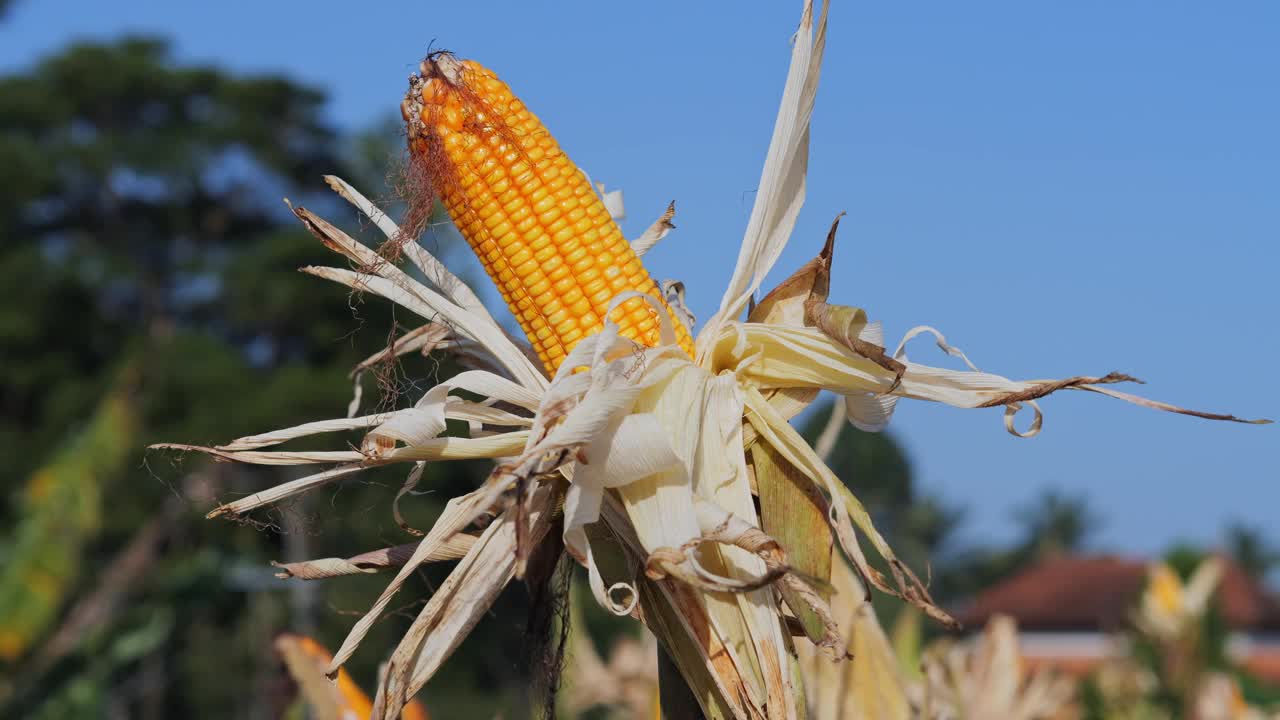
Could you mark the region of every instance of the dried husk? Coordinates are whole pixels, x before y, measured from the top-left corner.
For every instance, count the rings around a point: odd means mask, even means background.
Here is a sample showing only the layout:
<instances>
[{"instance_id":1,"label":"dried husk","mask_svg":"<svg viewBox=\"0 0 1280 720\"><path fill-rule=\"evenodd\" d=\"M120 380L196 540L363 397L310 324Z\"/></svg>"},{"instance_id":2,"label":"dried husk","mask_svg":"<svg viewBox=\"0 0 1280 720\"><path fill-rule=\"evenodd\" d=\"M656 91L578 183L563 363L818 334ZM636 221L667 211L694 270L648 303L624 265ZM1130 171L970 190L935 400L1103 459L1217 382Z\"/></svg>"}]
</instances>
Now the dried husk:
<instances>
[{"instance_id":1,"label":"dried husk","mask_svg":"<svg viewBox=\"0 0 1280 720\"><path fill-rule=\"evenodd\" d=\"M797 639L797 651L808 697L809 717L813 720L904 720L912 716L904 679L899 671L897 658L877 620L874 610L866 596L866 589L852 568L837 553L831 559L833 593L832 608L843 641L849 648L851 659L839 662L804 639Z\"/></svg>"}]
</instances>

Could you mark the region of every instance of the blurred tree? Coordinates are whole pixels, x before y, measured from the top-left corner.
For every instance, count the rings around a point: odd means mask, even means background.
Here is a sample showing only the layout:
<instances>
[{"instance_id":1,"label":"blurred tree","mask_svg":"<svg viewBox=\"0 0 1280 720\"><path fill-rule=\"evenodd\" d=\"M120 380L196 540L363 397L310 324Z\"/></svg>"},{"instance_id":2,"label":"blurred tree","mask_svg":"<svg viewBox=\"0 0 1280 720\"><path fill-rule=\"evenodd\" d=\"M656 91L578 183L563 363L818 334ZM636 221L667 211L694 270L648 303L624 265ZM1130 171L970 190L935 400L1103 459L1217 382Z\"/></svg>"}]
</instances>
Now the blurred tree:
<instances>
[{"instance_id":1,"label":"blurred tree","mask_svg":"<svg viewBox=\"0 0 1280 720\"><path fill-rule=\"evenodd\" d=\"M64 428L87 411L102 388L103 372L136 336L162 338L195 326L239 342L261 332L260 325L226 317L221 308L229 293L219 274L243 250L275 247L268 237L286 220L277 198L286 187L298 192L320 188L320 173L341 168L335 133L320 122L321 93L276 77L233 77L206 67L173 67L163 41L131 37L113 44L81 44L37 64L31 71L0 78L0 230L0 278L11 301L0 312L0 351L8 371L0 401L0 453L20 460L15 470L23 473L60 439ZM287 347L292 337L274 338Z\"/></svg>"},{"instance_id":2,"label":"blurred tree","mask_svg":"<svg viewBox=\"0 0 1280 720\"><path fill-rule=\"evenodd\" d=\"M1081 549L1088 538L1099 527L1099 522L1084 496L1067 496L1055 490L1046 490L1033 502L1017 510L1015 516L1023 527L1026 538L1022 544L1028 561L1036 561L1052 555L1073 552Z\"/></svg>"},{"instance_id":3,"label":"blurred tree","mask_svg":"<svg viewBox=\"0 0 1280 720\"><path fill-rule=\"evenodd\" d=\"M276 76L245 76L173 63L164 41L130 37L117 42L77 45L0 80L0 357L0 452L8 461L0 482L0 521L13 531L0 534L6 569L39 568L58 550L58 592L38 607L29 602L32 585L5 580L3 605L27 608L21 628L6 628L4 677L15 677L3 716L101 716L109 706L132 716L246 716L246 686L279 673L266 638L287 623L285 594L246 590L284 586L245 582L236 562L259 563L281 555L279 535L256 528L215 524L197 516L218 495L257 489L264 472L217 472L192 496L183 485L204 463L145 470L144 444L158 440L209 442L343 412L350 395L349 366L384 344L396 321L387 306L355 304L345 291L293 272L298 266L332 261L332 256L297 226L279 198L330 203L321 174L343 173L354 150L322 120L323 94ZM136 430L109 418L93 422L81 437L108 438L112 462L96 463L94 452L53 453L70 442L106 394L125 357L135 357ZM28 476L45 464L58 469L58 493L81 504L99 497L103 512L76 526L76 538L37 532L52 519L72 520L66 508L35 514ZM316 554L340 554L407 540L386 513L341 526L343 543L308 542ZM361 483L341 492L356 507L389 502L390 492L378 484ZM344 521L295 512L295 538ZM334 641L351 621L326 610L325 629ZM406 510L419 523L438 511L427 497ZM368 606L371 586L352 597L336 596L344 609ZM412 374L449 371L423 358L409 358ZM362 158L377 155L377 131L362 137ZM428 481L468 483L474 480L465 470ZM54 626L56 651L40 646ZM370 658L354 666L373 680ZM382 136L382 152L390 157L393 137ZM394 633L399 617L379 630Z\"/></svg>"},{"instance_id":4,"label":"blurred tree","mask_svg":"<svg viewBox=\"0 0 1280 720\"><path fill-rule=\"evenodd\" d=\"M1046 490L1034 501L1015 510L1012 516L1021 528L1021 535L1013 545L1008 547L978 546L954 553L937 573L938 595L949 600L958 600L1009 577L1023 569L1055 554L1079 552L1100 525L1085 496L1068 496L1054 490Z\"/></svg>"},{"instance_id":5,"label":"blurred tree","mask_svg":"<svg viewBox=\"0 0 1280 720\"><path fill-rule=\"evenodd\" d=\"M1239 523L1234 523L1228 527L1225 533L1226 551L1242 569L1258 580L1265 579L1270 572L1280 564L1280 551L1268 541L1267 537L1260 528Z\"/></svg>"}]
</instances>

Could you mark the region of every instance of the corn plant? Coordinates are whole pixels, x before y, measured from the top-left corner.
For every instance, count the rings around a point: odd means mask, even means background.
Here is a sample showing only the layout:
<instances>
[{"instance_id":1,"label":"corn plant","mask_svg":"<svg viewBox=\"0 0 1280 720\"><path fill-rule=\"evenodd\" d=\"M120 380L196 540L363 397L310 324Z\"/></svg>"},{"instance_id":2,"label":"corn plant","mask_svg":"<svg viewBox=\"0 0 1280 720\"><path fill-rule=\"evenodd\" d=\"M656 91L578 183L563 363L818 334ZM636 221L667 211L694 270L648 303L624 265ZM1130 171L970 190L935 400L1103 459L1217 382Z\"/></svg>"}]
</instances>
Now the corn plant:
<instances>
[{"instance_id":1,"label":"corn plant","mask_svg":"<svg viewBox=\"0 0 1280 720\"><path fill-rule=\"evenodd\" d=\"M766 293L764 282L788 242L804 201L811 122L827 38L827 8L805 0L771 143L734 271L716 312L696 333L679 284L654 282L641 256L672 229L671 208L640 237L627 243L615 223L621 196L598 191L512 90L491 69L444 52L425 58L402 105L409 143L409 189L420 194L401 226L342 179L329 177L330 187L360 210L389 240L378 252L303 207L292 208L303 225L351 266L304 268L311 274L391 301L423 318L425 324L393 342L381 359L430 345L457 351L472 368L429 388L411 409L364 414L356 401L350 415L242 438L217 447L170 446L246 463L330 466L321 471L216 508L210 516L239 516L378 465L410 465L403 496L416 486L424 462L485 458L495 462L484 486L450 501L442 516L409 553L330 559L292 570L305 578L399 567L383 594L354 626L327 669L334 674L355 651L410 574L425 562L457 560L390 657L372 709L374 718L392 718L437 671L509 582L525 576L537 551L559 543L585 569L594 600L616 615L634 617L651 631L684 682L692 713L712 718L798 718L804 715L806 691L793 649L797 632L833 661L847 662L850 646L830 603L834 548L866 585L902 598L943 623L952 623L911 569L899 562L863 507L789 422L824 389L842 396L849 420L862 429L882 429L904 397L968 408L1003 408L1010 432L1033 436L1041 426L1039 400L1057 391L1089 392L1178 413L1238 422L1234 416L1199 413L1121 393L1112 386L1134 379L1118 373L1018 381L978 370L934 328L914 328L891 353L880 328L862 309L828 303L836 223L816 257ZM509 333L465 284L415 240L434 199L439 199L520 322L525 338ZM302 436L345 430L364 431L360 447L327 451L264 450ZM912 363L903 346L922 333L968 365L962 370ZM603 547L621 548L625 570L602 570ZM1013 416L1026 407L1035 413L1028 431L1015 430ZM872 565L866 546L883 560L887 575ZM497 516L480 531L474 523L485 515Z\"/></svg>"},{"instance_id":2,"label":"corn plant","mask_svg":"<svg viewBox=\"0 0 1280 720\"><path fill-rule=\"evenodd\" d=\"M924 676L920 705L920 717L941 720L978 720L982 718L1003 718L1009 720L1049 720L1067 716L1075 696L1075 682L1046 668L1031 672L1025 670L1015 623L1010 617L996 616L989 621L981 636L971 643L963 644L951 641L940 641L926 651L923 663Z\"/></svg>"}]
</instances>

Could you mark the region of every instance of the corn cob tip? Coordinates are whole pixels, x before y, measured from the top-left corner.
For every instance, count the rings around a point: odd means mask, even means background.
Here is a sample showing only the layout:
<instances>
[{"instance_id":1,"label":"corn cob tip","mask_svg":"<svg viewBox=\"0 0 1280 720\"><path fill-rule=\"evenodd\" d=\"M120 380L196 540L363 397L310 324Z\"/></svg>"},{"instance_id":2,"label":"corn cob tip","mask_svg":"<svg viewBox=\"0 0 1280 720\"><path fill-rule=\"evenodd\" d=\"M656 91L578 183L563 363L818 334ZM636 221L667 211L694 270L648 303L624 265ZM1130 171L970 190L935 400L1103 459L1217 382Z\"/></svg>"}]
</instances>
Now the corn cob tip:
<instances>
[{"instance_id":1,"label":"corn cob tip","mask_svg":"<svg viewBox=\"0 0 1280 720\"><path fill-rule=\"evenodd\" d=\"M460 81L462 63L449 51L440 50L431 52L421 61L419 68L421 76L425 79L442 78L450 84L454 84Z\"/></svg>"}]
</instances>

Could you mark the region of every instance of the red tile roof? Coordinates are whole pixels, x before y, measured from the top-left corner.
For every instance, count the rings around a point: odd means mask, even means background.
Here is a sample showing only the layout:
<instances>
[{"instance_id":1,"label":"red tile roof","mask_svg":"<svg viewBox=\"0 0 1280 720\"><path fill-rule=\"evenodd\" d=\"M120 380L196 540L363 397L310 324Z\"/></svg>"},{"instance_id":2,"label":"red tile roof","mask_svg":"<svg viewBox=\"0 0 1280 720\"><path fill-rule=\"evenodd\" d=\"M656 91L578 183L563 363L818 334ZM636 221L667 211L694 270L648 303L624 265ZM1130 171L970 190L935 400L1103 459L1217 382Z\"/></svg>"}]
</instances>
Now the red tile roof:
<instances>
[{"instance_id":1,"label":"red tile roof","mask_svg":"<svg viewBox=\"0 0 1280 720\"><path fill-rule=\"evenodd\" d=\"M1048 559L981 593L958 610L957 619L970 628L982 627L993 614L1001 613L1013 616L1022 630L1117 630L1124 626L1146 582L1148 562L1114 556L1060 556ZM1218 605L1230 627L1239 630L1280 630L1280 603L1237 565L1227 559L1217 597Z\"/></svg>"},{"instance_id":2,"label":"red tile roof","mask_svg":"<svg viewBox=\"0 0 1280 720\"><path fill-rule=\"evenodd\" d=\"M1223 577L1217 593L1218 606L1223 613L1228 625L1234 629L1262 629L1273 630L1280 629L1280 602L1275 595L1269 594L1261 584L1236 563L1226 558Z\"/></svg>"}]
</instances>

